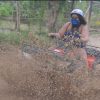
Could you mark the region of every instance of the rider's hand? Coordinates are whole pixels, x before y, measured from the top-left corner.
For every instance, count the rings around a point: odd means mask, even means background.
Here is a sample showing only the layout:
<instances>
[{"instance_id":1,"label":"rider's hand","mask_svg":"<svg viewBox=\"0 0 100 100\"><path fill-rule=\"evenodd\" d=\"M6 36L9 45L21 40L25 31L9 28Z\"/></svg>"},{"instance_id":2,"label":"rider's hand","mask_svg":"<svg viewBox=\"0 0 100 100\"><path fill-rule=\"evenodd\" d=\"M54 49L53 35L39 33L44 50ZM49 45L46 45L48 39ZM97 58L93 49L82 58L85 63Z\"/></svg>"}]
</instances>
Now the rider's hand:
<instances>
[{"instance_id":1,"label":"rider's hand","mask_svg":"<svg viewBox=\"0 0 100 100\"><path fill-rule=\"evenodd\" d=\"M61 38L60 37L59 33L48 33L48 36L55 38L53 37L57 38Z\"/></svg>"},{"instance_id":2,"label":"rider's hand","mask_svg":"<svg viewBox=\"0 0 100 100\"><path fill-rule=\"evenodd\" d=\"M48 36L53 38L56 37L54 33L48 33Z\"/></svg>"},{"instance_id":3,"label":"rider's hand","mask_svg":"<svg viewBox=\"0 0 100 100\"><path fill-rule=\"evenodd\" d=\"M54 33L48 33L48 36L52 36L50 37L54 36Z\"/></svg>"}]
</instances>

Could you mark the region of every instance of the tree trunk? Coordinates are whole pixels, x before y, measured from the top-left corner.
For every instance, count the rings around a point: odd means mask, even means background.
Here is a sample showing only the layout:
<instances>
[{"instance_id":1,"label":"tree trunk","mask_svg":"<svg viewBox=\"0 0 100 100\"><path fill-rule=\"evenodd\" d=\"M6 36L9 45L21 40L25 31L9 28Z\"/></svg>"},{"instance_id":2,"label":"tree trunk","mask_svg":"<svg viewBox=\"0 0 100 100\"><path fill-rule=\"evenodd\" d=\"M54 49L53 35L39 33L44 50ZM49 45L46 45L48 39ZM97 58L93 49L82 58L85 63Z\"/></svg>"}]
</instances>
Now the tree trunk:
<instances>
[{"instance_id":1,"label":"tree trunk","mask_svg":"<svg viewBox=\"0 0 100 100\"><path fill-rule=\"evenodd\" d=\"M88 19L88 23L90 23L91 16L92 8L92 4L93 4L92 0L90 1L89 2L89 7L90 5L89 12Z\"/></svg>"},{"instance_id":2,"label":"tree trunk","mask_svg":"<svg viewBox=\"0 0 100 100\"><path fill-rule=\"evenodd\" d=\"M85 14L85 17L88 25L90 28L90 21L91 17L92 7L93 2L92 1L88 1L89 5L87 10Z\"/></svg>"},{"instance_id":3,"label":"tree trunk","mask_svg":"<svg viewBox=\"0 0 100 100\"><path fill-rule=\"evenodd\" d=\"M72 0L71 5L71 12L74 8L75 0Z\"/></svg>"},{"instance_id":4,"label":"tree trunk","mask_svg":"<svg viewBox=\"0 0 100 100\"><path fill-rule=\"evenodd\" d=\"M20 31L20 10L19 5L19 1L15 1L16 3L16 20L15 25L15 29L17 32Z\"/></svg>"},{"instance_id":5,"label":"tree trunk","mask_svg":"<svg viewBox=\"0 0 100 100\"><path fill-rule=\"evenodd\" d=\"M51 0L49 1L48 2L48 7L49 5L48 14L48 22L47 23L48 31L51 32L56 30L55 27L56 22L58 14L59 14L59 1L54 0L56 1Z\"/></svg>"}]
</instances>

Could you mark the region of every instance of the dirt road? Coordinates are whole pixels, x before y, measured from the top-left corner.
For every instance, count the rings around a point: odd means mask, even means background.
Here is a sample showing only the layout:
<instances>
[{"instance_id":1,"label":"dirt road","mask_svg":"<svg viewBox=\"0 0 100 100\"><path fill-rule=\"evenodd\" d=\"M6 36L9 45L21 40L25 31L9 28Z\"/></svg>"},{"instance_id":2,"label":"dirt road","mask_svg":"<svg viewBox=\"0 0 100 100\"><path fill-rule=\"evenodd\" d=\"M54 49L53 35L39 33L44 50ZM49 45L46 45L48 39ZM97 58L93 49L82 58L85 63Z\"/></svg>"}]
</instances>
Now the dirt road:
<instances>
[{"instance_id":1,"label":"dirt road","mask_svg":"<svg viewBox=\"0 0 100 100\"><path fill-rule=\"evenodd\" d=\"M21 65L21 62L17 62L20 60L15 61L17 60L14 59L21 59L22 56L20 52L16 50L19 50L11 46L9 50L8 47L3 46L3 48L1 45L0 60L0 66L2 69L3 67L5 71L7 67L8 69L8 66L18 66L19 64L20 63ZM8 82L7 84L7 80L5 80L2 76L1 74L0 76L0 100L33 100L32 97L26 96L25 95L23 96L17 94L13 92L12 86L8 84L10 83ZM98 65L93 77L91 78L89 83L87 83L87 86L90 88L92 88L92 92L90 94L86 94L87 98L87 99L82 99L85 100L100 100L100 73L99 75L100 71L100 65ZM90 38L89 44L91 44L95 46L100 46L100 35L92 35ZM15 56L13 58L13 55L17 55ZM91 99L88 99L89 97ZM41 99L36 99L39 100ZM5 72L4 74L6 74ZM18 74L20 74L19 72ZM34 100L36 100L35 98ZM16 68L15 69L16 71Z\"/></svg>"},{"instance_id":2,"label":"dirt road","mask_svg":"<svg viewBox=\"0 0 100 100\"><path fill-rule=\"evenodd\" d=\"M93 34L95 35L90 35L90 38L88 44L91 44L89 45L100 47L100 35L98 34ZM99 49L100 51L100 48Z\"/></svg>"}]
</instances>

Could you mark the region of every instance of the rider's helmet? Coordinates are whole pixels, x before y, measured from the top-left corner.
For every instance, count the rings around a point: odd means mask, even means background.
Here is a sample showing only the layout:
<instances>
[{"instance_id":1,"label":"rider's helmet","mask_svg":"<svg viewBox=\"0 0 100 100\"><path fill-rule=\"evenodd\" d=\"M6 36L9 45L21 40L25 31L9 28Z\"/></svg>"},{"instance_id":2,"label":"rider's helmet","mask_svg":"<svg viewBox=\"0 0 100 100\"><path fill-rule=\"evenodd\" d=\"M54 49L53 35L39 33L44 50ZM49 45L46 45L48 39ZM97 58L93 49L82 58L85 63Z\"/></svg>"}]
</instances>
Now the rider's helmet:
<instances>
[{"instance_id":1,"label":"rider's helmet","mask_svg":"<svg viewBox=\"0 0 100 100\"><path fill-rule=\"evenodd\" d=\"M83 17L84 17L84 14L82 10L78 9L74 9L73 11L72 9L71 16L73 14L77 14Z\"/></svg>"},{"instance_id":2,"label":"rider's helmet","mask_svg":"<svg viewBox=\"0 0 100 100\"><path fill-rule=\"evenodd\" d=\"M81 24L86 25L87 22L86 22L83 11L80 9L74 9L73 11L72 9L71 15L72 17L72 14L77 14L79 18Z\"/></svg>"}]
</instances>

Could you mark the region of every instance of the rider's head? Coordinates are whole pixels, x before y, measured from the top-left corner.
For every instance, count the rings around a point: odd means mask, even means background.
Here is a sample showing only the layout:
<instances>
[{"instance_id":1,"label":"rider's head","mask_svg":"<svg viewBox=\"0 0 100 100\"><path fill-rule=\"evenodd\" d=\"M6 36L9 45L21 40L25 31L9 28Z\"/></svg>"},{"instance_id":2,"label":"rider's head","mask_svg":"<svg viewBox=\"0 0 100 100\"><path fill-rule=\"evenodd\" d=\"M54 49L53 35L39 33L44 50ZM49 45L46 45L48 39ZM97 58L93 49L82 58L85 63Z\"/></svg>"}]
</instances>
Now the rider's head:
<instances>
[{"instance_id":1,"label":"rider's head","mask_svg":"<svg viewBox=\"0 0 100 100\"><path fill-rule=\"evenodd\" d=\"M78 20L80 25L82 25L80 24L86 25L86 20L85 20L83 11L79 9L74 9L73 11L72 9L71 15L71 19L77 19Z\"/></svg>"}]
</instances>

